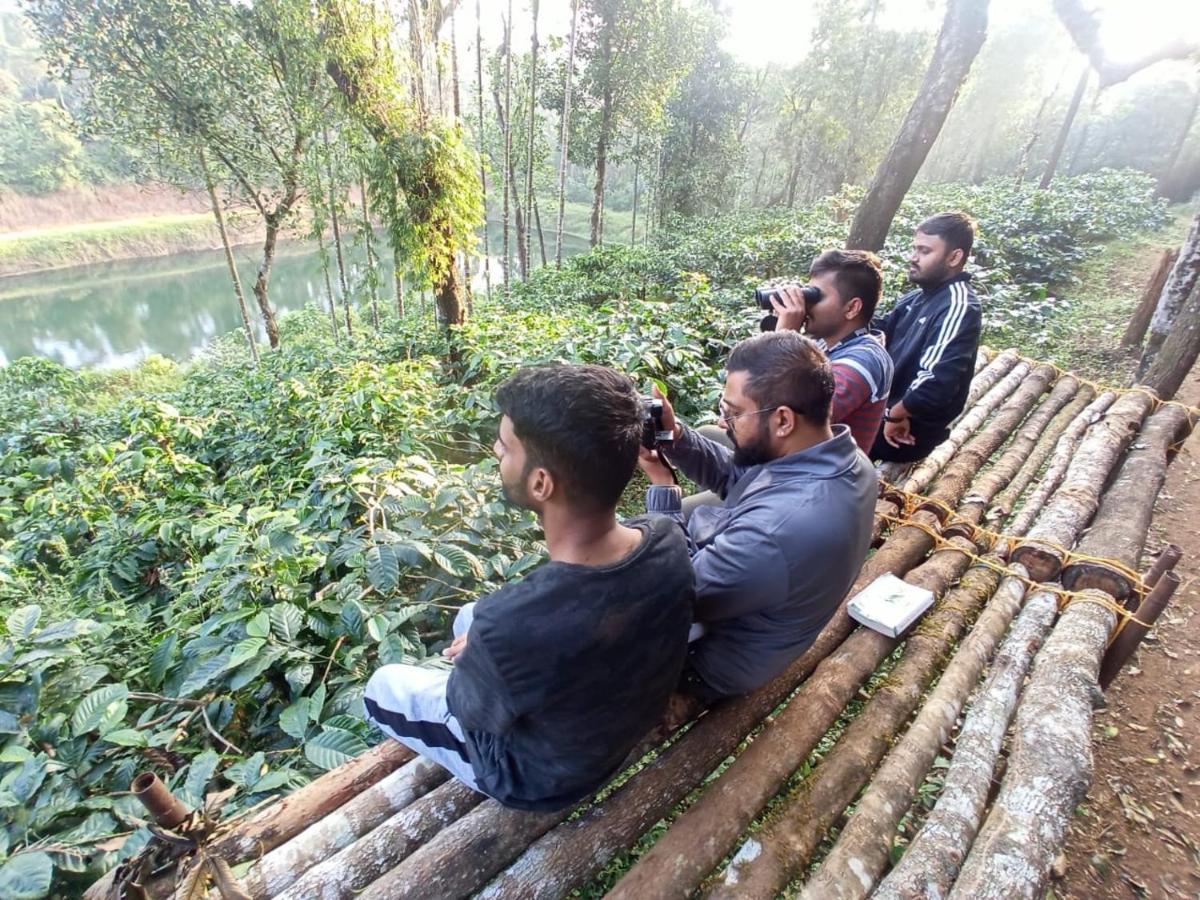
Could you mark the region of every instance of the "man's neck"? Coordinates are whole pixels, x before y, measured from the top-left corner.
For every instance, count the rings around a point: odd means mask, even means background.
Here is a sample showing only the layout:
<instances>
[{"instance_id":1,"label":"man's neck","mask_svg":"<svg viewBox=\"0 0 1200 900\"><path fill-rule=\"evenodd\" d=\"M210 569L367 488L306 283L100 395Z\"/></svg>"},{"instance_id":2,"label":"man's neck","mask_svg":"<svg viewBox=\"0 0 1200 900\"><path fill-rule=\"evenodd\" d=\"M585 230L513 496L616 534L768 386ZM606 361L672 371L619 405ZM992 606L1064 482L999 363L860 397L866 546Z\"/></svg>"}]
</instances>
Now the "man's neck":
<instances>
[{"instance_id":1,"label":"man's neck","mask_svg":"<svg viewBox=\"0 0 1200 900\"><path fill-rule=\"evenodd\" d=\"M635 550L642 540L642 531L619 524L614 509L599 513L581 513L576 509L554 504L543 510L540 515L550 559L554 561L579 565L602 566L618 563Z\"/></svg>"},{"instance_id":2,"label":"man's neck","mask_svg":"<svg viewBox=\"0 0 1200 900\"><path fill-rule=\"evenodd\" d=\"M833 438L832 426L828 424L821 426L812 426L799 429L782 444L782 452L778 458L804 451Z\"/></svg>"},{"instance_id":3,"label":"man's neck","mask_svg":"<svg viewBox=\"0 0 1200 900\"><path fill-rule=\"evenodd\" d=\"M824 338L826 349L831 350L847 337L869 324L855 320L847 323L841 328L829 337Z\"/></svg>"}]
</instances>

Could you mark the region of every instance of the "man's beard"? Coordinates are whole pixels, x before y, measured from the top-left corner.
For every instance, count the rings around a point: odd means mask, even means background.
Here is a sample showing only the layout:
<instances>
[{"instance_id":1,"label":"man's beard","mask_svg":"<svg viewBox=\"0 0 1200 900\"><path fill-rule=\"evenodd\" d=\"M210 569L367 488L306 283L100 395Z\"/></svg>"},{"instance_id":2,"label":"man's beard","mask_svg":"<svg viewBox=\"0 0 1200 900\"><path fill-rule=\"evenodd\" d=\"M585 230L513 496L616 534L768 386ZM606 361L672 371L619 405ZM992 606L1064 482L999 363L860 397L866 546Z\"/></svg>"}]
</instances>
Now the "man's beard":
<instances>
[{"instance_id":1,"label":"man's beard","mask_svg":"<svg viewBox=\"0 0 1200 900\"><path fill-rule=\"evenodd\" d=\"M910 270L908 277L910 281L923 289L927 289L939 286L950 278L950 271L943 261L938 264L936 268L926 270L927 273L920 273L914 276Z\"/></svg>"},{"instance_id":2,"label":"man's beard","mask_svg":"<svg viewBox=\"0 0 1200 900\"><path fill-rule=\"evenodd\" d=\"M532 510L534 507L525 486L531 466L527 465L515 482L510 484L501 476L501 491L503 499L511 506L525 510Z\"/></svg>"},{"instance_id":3,"label":"man's beard","mask_svg":"<svg viewBox=\"0 0 1200 900\"><path fill-rule=\"evenodd\" d=\"M736 466L747 468L770 462L774 458L769 446L769 423L760 420L760 424L752 441L744 443L738 442L731 429L727 429L727 435L734 447L733 462Z\"/></svg>"}]
</instances>

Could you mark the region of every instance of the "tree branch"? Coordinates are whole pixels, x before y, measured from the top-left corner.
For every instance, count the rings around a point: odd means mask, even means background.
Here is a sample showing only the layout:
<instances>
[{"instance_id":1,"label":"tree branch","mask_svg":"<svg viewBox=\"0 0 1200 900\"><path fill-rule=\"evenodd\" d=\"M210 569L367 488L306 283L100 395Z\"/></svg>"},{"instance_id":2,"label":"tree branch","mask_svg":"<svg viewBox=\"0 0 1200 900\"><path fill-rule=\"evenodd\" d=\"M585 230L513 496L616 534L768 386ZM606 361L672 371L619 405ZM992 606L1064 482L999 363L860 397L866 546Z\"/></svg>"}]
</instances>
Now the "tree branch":
<instances>
[{"instance_id":1,"label":"tree branch","mask_svg":"<svg viewBox=\"0 0 1200 900\"><path fill-rule=\"evenodd\" d=\"M1176 59L1186 59L1200 55L1200 45L1177 38L1157 49L1129 62L1118 62L1108 58L1100 39L1101 22L1095 10L1085 8L1082 0L1054 0L1055 11L1077 47L1087 58L1099 76L1101 89L1120 83L1140 71L1162 61Z\"/></svg>"}]
</instances>

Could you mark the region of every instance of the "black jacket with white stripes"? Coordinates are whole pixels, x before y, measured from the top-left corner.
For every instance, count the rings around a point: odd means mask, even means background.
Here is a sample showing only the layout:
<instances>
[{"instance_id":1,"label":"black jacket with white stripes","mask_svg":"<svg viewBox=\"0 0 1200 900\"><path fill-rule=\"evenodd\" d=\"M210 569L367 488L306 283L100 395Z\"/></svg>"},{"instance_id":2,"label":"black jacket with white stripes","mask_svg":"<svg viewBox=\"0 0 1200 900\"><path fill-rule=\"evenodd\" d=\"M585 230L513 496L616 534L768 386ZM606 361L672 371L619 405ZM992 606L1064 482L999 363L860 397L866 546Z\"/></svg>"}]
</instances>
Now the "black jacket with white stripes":
<instances>
[{"instance_id":1,"label":"black jacket with white stripes","mask_svg":"<svg viewBox=\"0 0 1200 900\"><path fill-rule=\"evenodd\" d=\"M969 273L960 273L934 289L917 289L900 297L891 310L873 323L886 337L886 348L896 365L887 407L903 400L915 427L926 433L944 429L963 409L969 390L979 343L982 320L981 306L971 286Z\"/></svg>"}]
</instances>

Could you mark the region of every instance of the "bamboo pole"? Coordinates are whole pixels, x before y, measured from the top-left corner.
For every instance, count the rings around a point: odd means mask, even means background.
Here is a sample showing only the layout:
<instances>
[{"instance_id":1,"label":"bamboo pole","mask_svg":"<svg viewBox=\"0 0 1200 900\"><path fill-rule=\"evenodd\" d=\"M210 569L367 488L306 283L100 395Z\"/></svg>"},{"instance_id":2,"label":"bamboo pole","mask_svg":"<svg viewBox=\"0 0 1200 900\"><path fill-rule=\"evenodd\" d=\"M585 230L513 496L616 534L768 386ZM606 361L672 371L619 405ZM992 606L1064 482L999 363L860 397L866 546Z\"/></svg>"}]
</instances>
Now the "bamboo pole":
<instances>
[{"instance_id":1,"label":"bamboo pole","mask_svg":"<svg viewBox=\"0 0 1200 900\"><path fill-rule=\"evenodd\" d=\"M1013 518L1006 530L1016 534L1025 534L1032 524L1034 517L1062 482L1080 443L1090 427L1101 419L1105 411L1117 398L1116 392L1105 392L1094 399L1070 424L1059 441L1055 444L1052 456L1042 477L1033 493L1026 501L1020 513Z\"/></svg>"},{"instance_id":2,"label":"bamboo pole","mask_svg":"<svg viewBox=\"0 0 1200 900\"><path fill-rule=\"evenodd\" d=\"M1061 581L1070 590L1099 589L1124 602L1136 586L1123 570L1099 560L1113 559L1127 570L1137 571L1145 537L1153 515L1155 501L1166 475L1165 459L1169 449L1191 429L1191 419L1185 407L1170 405L1161 408L1150 416L1138 437L1138 447L1123 464L1121 479L1106 493L1103 513L1094 520L1078 547L1079 554L1095 558L1075 561L1063 570Z\"/></svg>"},{"instance_id":3,"label":"bamboo pole","mask_svg":"<svg viewBox=\"0 0 1200 900\"><path fill-rule=\"evenodd\" d=\"M277 900L344 900L365 895L358 892L370 889L376 879L483 800L483 796L467 787L460 781L452 779L416 800L337 853L309 869L283 892L276 895Z\"/></svg>"},{"instance_id":4,"label":"bamboo pole","mask_svg":"<svg viewBox=\"0 0 1200 900\"><path fill-rule=\"evenodd\" d=\"M276 896L296 881L307 871L374 829L387 819L448 779L449 773L442 767L422 757L416 757L342 806L314 822L300 834L263 856L241 880L246 891L254 900Z\"/></svg>"},{"instance_id":5,"label":"bamboo pole","mask_svg":"<svg viewBox=\"0 0 1200 900\"><path fill-rule=\"evenodd\" d=\"M1052 581L1059 575L1064 559L1060 547L1067 547L1093 516L1100 504L1105 482L1091 476L1094 471L1110 472L1136 433L1154 401L1146 392L1136 391L1122 395L1115 401L1104 418L1089 429L1075 452L1062 484L1044 510L1039 512L1037 524L1029 533L1024 543L1013 551L1013 560L1024 565L1036 581Z\"/></svg>"},{"instance_id":6,"label":"bamboo pole","mask_svg":"<svg viewBox=\"0 0 1200 900\"><path fill-rule=\"evenodd\" d=\"M776 896L811 857L827 829L833 824L866 781L918 704L942 657L965 630L967 623L999 587L1000 575L993 567L976 566L965 573L958 587L947 593L906 639L902 658L822 761L783 804L774 810L770 822L745 843L726 871L725 881L708 896L747 898ZM952 538L952 542L972 554L977 548L964 538Z\"/></svg>"},{"instance_id":7,"label":"bamboo pole","mask_svg":"<svg viewBox=\"0 0 1200 900\"><path fill-rule=\"evenodd\" d=\"M1049 592L1033 593L1016 619L957 738L954 755L937 804L901 860L873 894L879 900L945 895L958 870L982 819L999 753L1029 665L1053 623L1057 612L1056 596Z\"/></svg>"},{"instance_id":8,"label":"bamboo pole","mask_svg":"<svg viewBox=\"0 0 1200 900\"><path fill-rule=\"evenodd\" d=\"M1030 372L1030 363L1020 362L991 388L984 395L959 421L948 437L915 467L901 486L906 491L919 493L927 487L963 444L983 423L994 410L1017 389Z\"/></svg>"}]
</instances>

